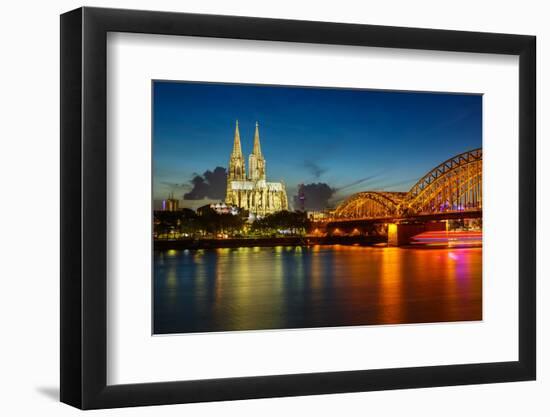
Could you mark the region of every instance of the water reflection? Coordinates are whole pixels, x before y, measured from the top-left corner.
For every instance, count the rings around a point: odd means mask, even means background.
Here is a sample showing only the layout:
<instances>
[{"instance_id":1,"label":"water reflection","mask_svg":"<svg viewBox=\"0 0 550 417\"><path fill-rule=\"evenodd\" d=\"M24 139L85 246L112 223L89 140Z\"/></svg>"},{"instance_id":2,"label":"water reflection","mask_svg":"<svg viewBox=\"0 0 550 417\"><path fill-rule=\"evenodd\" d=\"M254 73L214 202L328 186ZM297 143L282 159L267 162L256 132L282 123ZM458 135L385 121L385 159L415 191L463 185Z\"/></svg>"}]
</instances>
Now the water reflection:
<instances>
[{"instance_id":1,"label":"water reflection","mask_svg":"<svg viewBox=\"0 0 550 417\"><path fill-rule=\"evenodd\" d=\"M443 249L429 249L377 248L335 245L331 246L217 249L210 250L158 251L154 253L154 321L155 333L174 333L357 325L480 320L482 311L481 248Z\"/></svg>"}]
</instances>

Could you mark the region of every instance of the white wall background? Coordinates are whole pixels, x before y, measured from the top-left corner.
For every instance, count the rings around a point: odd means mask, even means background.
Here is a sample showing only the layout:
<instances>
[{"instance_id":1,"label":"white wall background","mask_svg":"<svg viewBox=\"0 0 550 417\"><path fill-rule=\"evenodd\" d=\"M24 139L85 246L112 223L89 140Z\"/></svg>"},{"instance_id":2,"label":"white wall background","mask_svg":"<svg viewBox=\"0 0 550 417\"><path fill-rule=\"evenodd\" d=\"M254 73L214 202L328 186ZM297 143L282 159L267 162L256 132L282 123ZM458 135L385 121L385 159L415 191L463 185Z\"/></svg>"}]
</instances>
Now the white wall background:
<instances>
[{"instance_id":1,"label":"white wall background","mask_svg":"<svg viewBox=\"0 0 550 417\"><path fill-rule=\"evenodd\" d=\"M82 5L79 1L62 0L54 2L27 1L3 3L1 23L0 156L1 201L0 208L1 261L0 266L0 320L2 335L0 346L0 410L3 415L76 415L78 411L57 402L58 391L59 231L59 14ZM539 212L550 203L550 196L545 186L550 174L550 168L541 165L550 155L550 148L542 139L549 134L548 122L543 120L550 91L544 72L548 74L550 31L545 2L532 0L514 1L473 1L449 2L421 0L367 1L312 1L280 0L268 2L249 0L189 0L185 2L159 0L89 1L85 5L285 18L531 34L538 36L538 114ZM542 302L550 296L550 285L546 278L550 273L550 268L543 258L550 249L550 220L539 215L539 326L539 379L535 382L274 399L98 411L96 415L162 416L187 414L201 416L310 415L402 415L415 416L516 415L541 416L549 414L550 362L547 357L550 341L550 327L545 323L550 314L550 303Z\"/></svg>"}]
</instances>

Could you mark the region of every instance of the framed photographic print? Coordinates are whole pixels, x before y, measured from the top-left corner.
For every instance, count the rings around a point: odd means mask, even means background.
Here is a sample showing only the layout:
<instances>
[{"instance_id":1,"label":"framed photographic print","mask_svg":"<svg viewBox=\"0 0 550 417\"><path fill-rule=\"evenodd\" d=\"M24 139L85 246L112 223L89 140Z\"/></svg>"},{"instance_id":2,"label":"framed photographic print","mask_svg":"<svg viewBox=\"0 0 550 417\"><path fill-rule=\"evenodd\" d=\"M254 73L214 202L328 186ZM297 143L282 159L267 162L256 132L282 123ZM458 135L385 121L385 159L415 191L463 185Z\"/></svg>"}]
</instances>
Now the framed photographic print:
<instances>
[{"instance_id":1,"label":"framed photographic print","mask_svg":"<svg viewBox=\"0 0 550 417\"><path fill-rule=\"evenodd\" d=\"M83 8L61 15L61 239L61 401L85 409L531 380L536 376L535 257L535 38L531 36L127 10Z\"/></svg>"}]
</instances>

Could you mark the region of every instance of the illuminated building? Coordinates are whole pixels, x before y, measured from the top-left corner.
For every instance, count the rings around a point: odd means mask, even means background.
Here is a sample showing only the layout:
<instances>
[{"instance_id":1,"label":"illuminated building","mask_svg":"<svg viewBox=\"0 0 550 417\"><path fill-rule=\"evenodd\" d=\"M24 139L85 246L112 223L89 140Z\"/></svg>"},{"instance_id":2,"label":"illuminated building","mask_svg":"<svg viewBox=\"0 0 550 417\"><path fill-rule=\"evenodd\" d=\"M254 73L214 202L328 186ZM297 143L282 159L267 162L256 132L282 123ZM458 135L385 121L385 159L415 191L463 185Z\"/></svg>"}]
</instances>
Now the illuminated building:
<instances>
[{"instance_id":1,"label":"illuminated building","mask_svg":"<svg viewBox=\"0 0 550 417\"><path fill-rule=\"evenodd\" d=\"M284 183L280 182L268 182L266 179L266 162L261 151L258 122L256 124L254 138L253 150L248 159L248 174L247 176L245 161L242 152L238 122L237 120L235 131L233 149L230 158L227 179L227 188L225 202L228 205L233 205L248 210L251 214L261 216L279 211L288 209L288 202Z\"/></svg>"},{"instance_id":2,"label":"illuminated building","mask_svg":"<svg viewBox=\"0 0 550 417\"><path fill-rule=\"evenodd\" d=\"M307 211L307 216L309 220L314 221L321 221L326 220L331 218L329 212L327 211Z\"/></svg>"},{"instance_id":3,"label":"illuminated building","mask_svg":"<svg viewBox=\"0 0 550 417\"><path fill-rule=\"evenodd\" d=\"M224 203L211 203L213 204L208 204L197 209L197 213L202 214L207 210L205 209L210 209L214 211L218 214L230 214L235 215L239 214L239 208L236 206L232 205L228 205Z\"/></svg>"},{"instance_id":4,"label":"illuminated building","mask_svg":"<svg viewBox=\"0 0 550 417\"><path fill-rule=\"evenodd\" d=\"M162 211L178 211L179 209L179 200L174 198L174 196L172 192L167 199L162 201Z\"/></svg>"}]
</instances>

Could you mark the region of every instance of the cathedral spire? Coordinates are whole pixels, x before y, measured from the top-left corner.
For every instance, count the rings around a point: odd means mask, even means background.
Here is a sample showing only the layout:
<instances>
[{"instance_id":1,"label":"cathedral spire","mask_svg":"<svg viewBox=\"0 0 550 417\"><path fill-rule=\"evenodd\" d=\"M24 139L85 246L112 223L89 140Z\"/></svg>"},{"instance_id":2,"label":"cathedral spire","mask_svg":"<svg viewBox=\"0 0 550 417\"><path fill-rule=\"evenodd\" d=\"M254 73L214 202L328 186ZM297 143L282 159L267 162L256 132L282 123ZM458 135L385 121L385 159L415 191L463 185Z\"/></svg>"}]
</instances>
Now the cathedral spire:
<instances>
[{"instance_id":1,"label":"cathedral spire","mask_svg":"<svg viewBox=\"0 0 550 417\"><path fill-rule=\"evenodd\" d=\"M253 150L253 154L259 157L261 157L262 156L260 144L259 129L259 125L257 121L255 127L254 141Z\"/></svg>"},{"instance_id":2,"label":"cathedral spire","mask_svg":"<svg viewBox=\"0 0 550 417\"><path fill-rule=\"evenodd\" d=\"M265 160L262 154L260 145L259 130L259 126L257 121L256 123L253 150L249 157L249 167L248 165L249 173L248 178L255 181L260 180L266 180L265 169Z\"/></svg>"},{"instance_id":3,"label":"cathedral spire","mask_svg":"<svg viewBox=\"0 0 550 417\"><path fill-rule=\"evenodd\" d=\"M232 155L234 156L238 156L242 157L241 143L240 140L239 125L238 120L236 120L236 124L234 137L234 141Z\"/></svg>"},{"instance_id":4,"label":"cathedral spire","mask_svg":"<svg viewBox=\"0 0 550 417\"><path fill-rule=\"evenodd\" d=\"M233 149L230 158L228 169L228 188L230 185L230 181L235 180L244 180L246 175L245 169L245 162L242 153L238 121L237 119L235 129Z\"/></svg>"}]
</instances>

